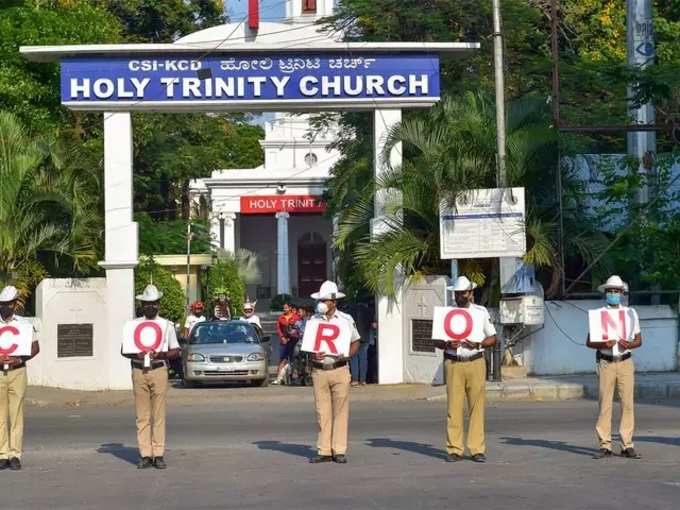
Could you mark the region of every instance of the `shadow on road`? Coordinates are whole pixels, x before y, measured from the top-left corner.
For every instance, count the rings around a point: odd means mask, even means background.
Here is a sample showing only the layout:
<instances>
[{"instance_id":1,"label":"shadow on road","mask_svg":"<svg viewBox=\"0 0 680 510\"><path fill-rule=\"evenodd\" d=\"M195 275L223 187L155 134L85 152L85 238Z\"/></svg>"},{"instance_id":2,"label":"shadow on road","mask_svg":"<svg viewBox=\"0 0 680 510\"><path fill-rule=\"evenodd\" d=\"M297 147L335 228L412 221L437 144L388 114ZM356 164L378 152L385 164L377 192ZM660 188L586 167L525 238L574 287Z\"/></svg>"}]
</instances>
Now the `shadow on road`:
<instances>
[{"instance_id":1,"label":"shadow on road","mask_svg":"<svg viewBox=\"0 0 680 510\"><path fill-rule=\"evenodd\" d=\"M591 456L597 452L597 449L584 447L576 445L569 444L563 441L559 441L536 439L527 439L515 437L503 437L499 439L504 440L504 444L516 446L531 446L556 450L570 452L578 455Z\"/></svg>"},{"instance_id":2,"label":"shadow on road","mask_svg":"<svg viewBox=\"0 0 680 510\"><path fill-rule=\"evenodd\" d=\"M674 437L676 438L671 437L653 436L635 436L634 439L636 441L653 443L657 443L665 445L676 446L680 446L680 437Z\"/></svg>"},{"instance_id":3,"label":"shadow on road","mask_svg":"<svg viewBox=\"0 0 680 510\"><path fill-rule=\"evenodd\" d=\"M279 441L257 441L252 443L257 446L259 449L275 451L289 454L306 458L312 458L316 453L315 449L314 449L308 445L288 443L284 443Z\"/></svg>"},{"instance_id":4,"label":"shadow on road","mask_svg":"<svg viewBox=\"0 0 680 510\"><path fill-rule=\"evenodd\" d=\"M126 446L121 443L104 443L97 449L97 453L108 454L132 464L136 464L139 459L139 452L137 448Z\"/></svg>"},{"instance_id":5,"label":"shadow on road","mask_svg":"<svg viewBox=\"0 0 680 510\"><path fill-rule=\"evenodd\" d=\"M406 441L399 441L386 438L372 438L367 440L367 445L372 447L381 448L391 448L416 453L442 460L446 459L446 454L441 448L436 448L429 444Z\"/></svg>"}]
</instances>

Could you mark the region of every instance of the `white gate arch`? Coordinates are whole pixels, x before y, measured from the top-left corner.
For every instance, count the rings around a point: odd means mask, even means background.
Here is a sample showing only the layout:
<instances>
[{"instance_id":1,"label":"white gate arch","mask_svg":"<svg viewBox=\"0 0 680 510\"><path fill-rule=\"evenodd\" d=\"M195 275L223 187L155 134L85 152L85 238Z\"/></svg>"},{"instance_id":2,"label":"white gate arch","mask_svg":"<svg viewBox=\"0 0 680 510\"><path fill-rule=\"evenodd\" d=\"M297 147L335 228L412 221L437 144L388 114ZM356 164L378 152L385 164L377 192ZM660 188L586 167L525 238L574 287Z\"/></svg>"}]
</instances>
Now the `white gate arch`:
<instances>
[{"instance_id":1,"label":"white gate arch","mask_svg":"<svg viewBox=\"0 0 680 510\"><path fill-rule=\"evenodd\" d=\"M20 53L33 62L61 62L62 104L75 110L103 112L105 179L105 260L99 263L106 270L107 320L107 353L120 359L120 364L110 363L110 388L129 388L129 372L121 369L125 361L119 354L122 324L134 316L134 272L138 259L138 232L133 217L133 172L131 111L188 112L245 111L306 111L371 110L374 117L374 172L377 180L383 171L380 156L387 132L400 121L402 108L430 107L439 100L439 58L440 54L459 55L479 49L479 43L373 42L340 42L335 35L322 35L316 25L291 21L291 33L282 34L280 23L263 23L253 30L243 23L230 23L194 33L168 44L105 44L20 47ZM402 340L405 324L399 301L376 296L380 332L378 362L380 383L399 383L403 381L403 355ZM384 197L376 196L372 233L379 232L385 221ZM401 152L398 146L392 151L392 164L400 164Z\"/></svg>"}]
</instances>

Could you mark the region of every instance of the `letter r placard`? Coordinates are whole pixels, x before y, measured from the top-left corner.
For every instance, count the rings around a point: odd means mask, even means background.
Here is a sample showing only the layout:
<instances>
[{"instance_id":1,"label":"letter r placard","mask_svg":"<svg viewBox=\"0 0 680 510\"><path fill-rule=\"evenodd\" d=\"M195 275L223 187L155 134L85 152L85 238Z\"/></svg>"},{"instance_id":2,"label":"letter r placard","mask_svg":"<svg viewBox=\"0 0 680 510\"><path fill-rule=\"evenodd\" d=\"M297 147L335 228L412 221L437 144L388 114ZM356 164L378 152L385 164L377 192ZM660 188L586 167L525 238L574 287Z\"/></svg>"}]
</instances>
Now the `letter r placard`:
<instances>
[{"instance_id":1,"label":"letter r placard","mask_svg":"<svg viewBox=\"0 0 680 510\"><path fill-rule=\"evenodd\" d=\"M301 346L301 350L305 352L320 353L324 353L335 356L348 356L351 340L351 324L345 320L332 322L319 320L314 319L308 322L306 327Z\"/></svg>"}]
</instances>

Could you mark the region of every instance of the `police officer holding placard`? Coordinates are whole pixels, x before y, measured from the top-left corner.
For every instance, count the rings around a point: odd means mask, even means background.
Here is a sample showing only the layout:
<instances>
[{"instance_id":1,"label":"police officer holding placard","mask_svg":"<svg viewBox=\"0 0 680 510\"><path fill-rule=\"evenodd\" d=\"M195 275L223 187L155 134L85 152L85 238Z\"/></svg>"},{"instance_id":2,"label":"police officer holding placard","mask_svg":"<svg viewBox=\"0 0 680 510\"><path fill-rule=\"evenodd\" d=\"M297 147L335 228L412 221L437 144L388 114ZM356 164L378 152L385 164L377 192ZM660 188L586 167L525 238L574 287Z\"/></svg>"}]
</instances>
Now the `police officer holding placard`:
<instances>
[{"instance_id":1,"label":"police officer holding placard","mask_svg":"<svg viewBox=\"0 0 680 510\"><path fill-rule=\"evenodd\" d=\"M138 470L153 467L164 470L167 466L164 458L166 427L166 396L168 388L168 374L167 361L180 357L180 347L177 340L174 323L158 316L160 303L163 294L153 285L148 285L142 294L135 297L142 303L143 316L131 322L138 325L151 320L160 327L162 336L160 345L167 345L167 350L152 350L148 353L130 354L122 354L131 360L133 389L135 401L138 446L141 458L137 465Z\"/></svg>"},{"instance_id":2,"label":"police officer holding placard","mask_svg":"<svg viewBox=\"0 0 680 510\"><path fill-rule=\"evenodd\" d=\"M27 380L26 362L36 356L39 352L39 344L35 336L31 348L31 356L13 356L9 354L0 354L0 470L8 469L17 471L21 469L21 463L24 421L23 409ZM12 286L6 286L0 293L0 329L27 322L23 318L15 314L19 294L16 288Z\"/></svg>"},{"instance_id":3,"label":"police officer holding placard","mask_svg":"<svg viewBox=\"0 0 680 510\"><path fill-rule=\"evenodd\" d=\"M349 358L341 358L323 353L313 354L312 376L317 417L319 428L317 447L318 454L310 459L310 463L321 463L333 461L342 464L347 462L346 456L349 414L349 397L351 377L349 369L349 359L358 352L360 336L351 316L337 310L337 300L345 297L334 282L326 281L321 286L319 292L312 294L312 298L318 301L316 315L310 320L320 320L333 323L343 323L351 329Z\"/></svg>"},{"instance_id":4,"label":"police officer holding placard","mask_svg":"<svg viewBox=\"0 0 680 510\"><path fill-rule=\"evenodd\" d=\"M642 346L642 340L638 315L635 310L622 305L623 295L629 288L618 275L613 275L598 289L605 294L606 310L616 310L622 312L626 339L596 341L588 335L586 346L597 350L596 357L599 379L599 414L596 426L596 431L599 442L599 450L592 458L600 459L612 456L611 427L614 390L618 390L622 411L619 431L622 443L622 457L637 459L641 457L635 450L633 443L634 421L634 367L631 350Z\"/></svg>"},{"instance_id":5,"label":"police officer holding placard","mask_svg":"<svg viewBox=\"0 0 680 510\"><path fill-rule=\"evenodd\" d=\"M466 338L456 341L447 341L435 340L435 346L444 350L446 383L447 387L447 425L446 446L448 454L446 462L456 462L463 459L465 446L463 441L464 429L464 408L466 399L469 415L467 443L473 462L486 462L486 449L484 428L486 368L483 350L496 344L496 331L486 308L473 303L473 294L476 284L470 282L467 277L461 275L449 289L454 292L457 307L476 311L475 315L482 318L483 338L473 340Z\"/></svg>"}]
</instances>

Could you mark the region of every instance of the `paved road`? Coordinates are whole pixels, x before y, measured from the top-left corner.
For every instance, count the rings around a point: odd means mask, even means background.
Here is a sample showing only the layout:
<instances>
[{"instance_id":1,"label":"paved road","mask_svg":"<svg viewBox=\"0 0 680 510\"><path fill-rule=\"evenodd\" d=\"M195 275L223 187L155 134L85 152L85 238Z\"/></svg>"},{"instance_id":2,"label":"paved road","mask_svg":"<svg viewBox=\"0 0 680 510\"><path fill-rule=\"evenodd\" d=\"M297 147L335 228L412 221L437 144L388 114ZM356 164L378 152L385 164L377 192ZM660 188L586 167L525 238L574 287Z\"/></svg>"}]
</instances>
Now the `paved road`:
<instances>
[{"instance_id":1,"label":"paved road","mask_svg":"<svg viewBox=\"0 0 680 510\"><path fill-rule=\"evenodd\" d=\"M638 447L645 457L639 462L616 457L602 462L589 459L594 449L592 428L596 404L591 401L502 404L488 408L489 463L482 466L469 461L453 464L442 462L443 402L357 402L353 405L349 465L308 465L315 434L313 410L308 402L263 405L244 402L221 403L217 405L170 406L168 471L137 471L132 408L29 409L23 472L0 472L0 509L154 508L213 509L292 509L379 508L402 509L428 508L533 509L676 509L680 504L680 403L638 405Z\"/></svg>"}]
</instances>

